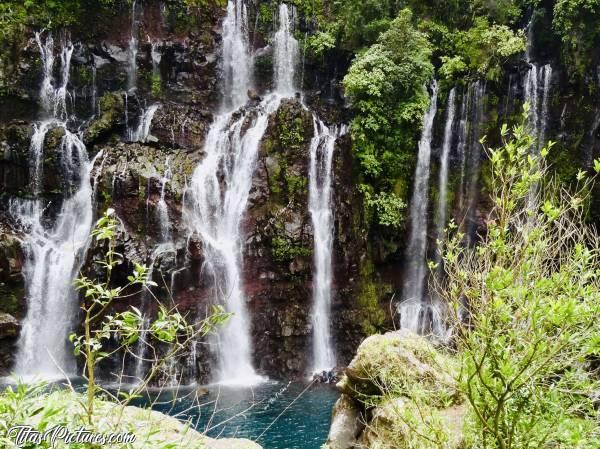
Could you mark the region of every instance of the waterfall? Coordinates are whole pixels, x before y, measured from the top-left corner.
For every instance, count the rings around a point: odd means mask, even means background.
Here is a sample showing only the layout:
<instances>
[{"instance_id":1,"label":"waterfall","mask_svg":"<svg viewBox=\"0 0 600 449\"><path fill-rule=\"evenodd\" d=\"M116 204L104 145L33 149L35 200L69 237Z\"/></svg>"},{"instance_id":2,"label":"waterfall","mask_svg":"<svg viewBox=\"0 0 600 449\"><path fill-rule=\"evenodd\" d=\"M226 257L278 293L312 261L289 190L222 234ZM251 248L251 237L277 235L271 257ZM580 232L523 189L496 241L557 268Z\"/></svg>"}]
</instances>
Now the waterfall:
<instances>
[{"instance_id":1,"label":"waterfall","mask_svg":"<svg viewBox=\"0 0 600 449\"><path fill-rule=\"evenodd\" d=\"M445 127L444 128L444 138L442 146L442 151L440 159L438 199L437 209L435 217L435 233L436 239L442 241L444 238L444 229L446 224L448 185L449 163L449 157L452 146L453 136L454 122L456 110L456 88L452 88L449 94L447 106ZM441 262L441 254L438 248L436 252L435 261L438 265L438 273L440 273L442 268Z\"/></svg>"},{"instance_id":2,"label":"waterfall","mask_svg":"<svg viewBox=\"0 0 600 449\"><path fill-rule=\"evenodd\" d=\"M427 242L427 216L429 188L432 130L437 108L437 84L434 80L432 87L432 91L429 108L423 119L422 135L418 146L419 150L410 212L410 239L407 251L408 262L407 266L404 290L404 297L398 308L400 316L400 327L408 329L423 335L431 335L441 338L445 338L447 334L442 315L442 307L438 302L425 293Z\"/></svg>"},{"instance_id":3,"label":"waterfall","mask_svg":"<svg viewBox=\"0 0 600 449\"><path fill-rule=\"evenodd\" d=\"M160 64L162 57L162 55L158 48L159 42L153 41L155 42L151 42L151 53L152 67L153 77L160 77Z\"/></svg>"},{"instance_id":4,"label":"waterfall","mask_svg":"<svg viewBox=\"0 0 600 449\"><path fill-rule=\"evenodd\" d=\"M313 373L319 373L333 369L336 365L334 352L331 340L330 319L332 276L333 218L332 191L332 163L336 139L344 131L328 127L322 122L313 116L314 135L310 145L309 194L309 210L312 222L314 237L314 260L312 321L313 333Z\"/></svg>"},{"instance_id":5,"label":"waterfall","mask_svg":"<svg viewBox=\"0 0 600 449\"><path fill-rule=\"evenodd\" d=\"M158 203L158 214L162 244L163 243L171 242L170 228L170 224L167 205L165 199L165 187L172 177L172 172L170 166L170 156L167 156L165 163L165 171L161 180L161 186L160 199Z\"/></svg>"},{"instance_id":6,"label":"waterfall","mask_svg":"<svg viewBox=\"0 0 600 449\"><path fill-rule=\"evenodd\" d=\"M138 42L138 36L137 38L138 30L137 5L136 0L132 1L131 20L131 27L130 38L128 43L127 62L128 60L127 73L127 92L134 92L137 87L137 64Z\"/></svg>"},{"instance_id":7,"label":"waterfall","mask_svg":"<svg viewBox=\"0 0 600 449\"><path fill-rule=\"evenodd\" d=\"M543 65L540 70L538 65L532 61L533 39L534 39L533 28L534 14L527 26L527 45L525 55L526 60L530 67L526 75L523 85L524 95L524 99L530 106L528 121L529 131L536 140L534 148L538 153L545 144L546 133L548 124L548 102L550 93L552 78L552 66L549 64Z\"/></svg>"},{"instance_id":8,"label":"waterfall","mask_svg":"<svg viewBox=\"0 0 600 449\"><path fill-rule=\"evenodd\" d=\"M31 156L37 169L32 172L32 185L35 198L30 200L13 200L10 205L10 212L24 228L25 236L23 245L26 257L24 268L27 297L27 310L18 342L15 370L16 374L23 377L38 376L53 378L74 374L76 369L70 345L67 338L78 312L77 297L72 282L82 263L88 246L93 219L91 173L93 161L89 162L86 148L79 136L68 129L66 121L60 120L67 117L66 102L70 62L73 46L69 43L64 46L61 53L61 81L56 85L52 75L54 63L52 39L49 35L43 45L38 33L36 37L41 54L44 77L40 94L40 101L46 115L52 117L35 125L31 145ZM52 128L61 128L64 133L60 146L65 192L75 191L72 196L64 198L53 225L47 225L46 207L39 198L45 135Z\"/></svg>"},{"instance_id":9,"label":"waterfall","mask_svg":"<svg viewBox=\"0 0 600 449\"><path fill-rule=\"evenodd\" d=\"M281 4L279 7L279 28L274 37L274 74L276 85L276 90L283 95L292 96L295 91L295 67L299 59L299 46L297 40L293 37L292 30L294 18L293 9L291 14L287 4Z\"/></svg>"},{"instance_id":10,"label":"waterfall","mask_svg":"<svg viewBox=\"0 0 600 449\"><path fill-rule=\"evenodd\" d=\"M189 229L202 240L205 260L202 269L215 280L212 291L214 300L223 304L234 315L220 328L216 380L221 383L248 385L263 380L255 372L251 359L250 323L247 310L242 267L243 235L241 227L247 204L260 142L268 125L268 117L278 109L281 99L290 94L287 88L293 89L278 78L285 71L292 80L296 62L286 58L287 69L276 72L275 86L287 86L285 91L276 91L266 96L255 109L230 110L216 117L208 133L204 147L204 158L195 169L185 196L184 213ZM245 7L239 0L235 3L229 2L224 27L223 53L225 73L228 67L236 68L250 61L245 13ZM233 105L246 99L245 93L251 82L250 72L242 68L241 72L231 78L226 75L224 106ZM287 6L281 5L280 10L280 27L275 36L275 47L294 38L289 34L290 26ZM241 55L241 59L237 61L230 59L235 54ZM275 67L279 66L282 62L275 60Z\"/></svg>"},{"instance_id":11,"label":"waterfall","mask_svg":"<svg viewBox=\"0 0 600 449\"><path fill-rule=\"evenodd\" d=\"M535 142L531 149L532 152L539 153L545 144L548 121L548 116L549 100L552 78L552 68L550 64L545 64L540 70L535 63L530 63L531 67L527 73L524 85L524 94L525 100L530 106L527 123L529 133L535 138ZM537 190L537 183L530 185L527 202L532 206Z\"/></svg>"},{"instance_id":12,"label":"waterfall","mask_svg":"<svg viewBox=\"0 0 600 449\"><path fill-rule=\"evenodd\" d=\"M478 184L481 159L480 129L484 118L484 97L486 84L478 80L470 83L462 99L460 119L458 127L458 150L460 169L460 177L458 189L458 206L461 216L461 225L465 234L465 243L470 244L473 238L472 221L478 195Z\"/></svg>"},{"instance_id":13,"label":"waterfall","mask_svg":"<svg viewBox=\"0 0 600 449\"><path fill-rule=\"evenodd\" d=\"M150 129L154 115L159 106L158 104L153 104L147 108L143 109L139 118L138 124L136 130L128 130L128 141L133 142L139 142L146 143L150 134Z\"/></svg>"},{"instance_id":14,"label":"waterfall","mask_svg":"<svg viewBox=\"0 0 600 449\"><path fill-rule=\"evenodd\" d=\"M410 217L410 234L407 252L409 259L406 275L404 297L405 301L412 301L421 302L425 299L423 294L426 271L427 225L427 214L429 190L430 163L432 130L437 108L437 84L434 80L432 87L432 92L429 109L424 116L423 121L422 135L418 145L418 159L415 173L414 186L411 202Z\"/></svg>"},{"instance_id":15,"label":"waterfall","mask_svg":"<svg viewBox=\"0 0 600 449\"><path fill-rule=\"evenodd\" d=\"M222 67L224 78L224 99L223 104L226 110L232 110L245 104L248 98L248 90L251 86L252 80L252 71L253 59L249 47L247 10L243 0L228 0L227 15L223 22Z\"/></svg>"}]
</instances>

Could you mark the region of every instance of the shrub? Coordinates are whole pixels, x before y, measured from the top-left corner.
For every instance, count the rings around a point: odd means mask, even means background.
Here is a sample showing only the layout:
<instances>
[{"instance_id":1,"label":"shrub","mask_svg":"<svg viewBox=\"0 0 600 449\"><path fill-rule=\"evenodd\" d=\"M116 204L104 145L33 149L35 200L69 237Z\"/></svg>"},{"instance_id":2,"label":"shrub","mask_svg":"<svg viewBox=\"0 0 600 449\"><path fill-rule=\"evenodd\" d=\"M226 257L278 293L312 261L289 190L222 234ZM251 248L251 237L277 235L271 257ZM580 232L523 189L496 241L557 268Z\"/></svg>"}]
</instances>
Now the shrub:
<instances>
[{"instance_id":1,"label":"shrub","mask_svg":"<svg viewBox=\"0 0 600 449\"><path fill-rule=\"evenodd\" d=\"M534 141L526 132L527 106L521 124L509 131L505 125L502 129L503 147L489 151L493 176L491 197L494 207L488 219L487 233L476 248L462 248L462 235L456 232L443 247L444 270L448 278L438 286L439 295L447 300L462 362L461 386L471 405L470 443L476 447L510 449L551 447L596 448L600 442L592 396L599 386L589 368L589 359L599 354L600 330L597 317L600 311L600 240L594 230L586 226L584 204L591 184L580 171L573 191L568 191L546 176L544 159L552 145L548 143L539 156L531 153Z\"/></svg>"}]
</instances>

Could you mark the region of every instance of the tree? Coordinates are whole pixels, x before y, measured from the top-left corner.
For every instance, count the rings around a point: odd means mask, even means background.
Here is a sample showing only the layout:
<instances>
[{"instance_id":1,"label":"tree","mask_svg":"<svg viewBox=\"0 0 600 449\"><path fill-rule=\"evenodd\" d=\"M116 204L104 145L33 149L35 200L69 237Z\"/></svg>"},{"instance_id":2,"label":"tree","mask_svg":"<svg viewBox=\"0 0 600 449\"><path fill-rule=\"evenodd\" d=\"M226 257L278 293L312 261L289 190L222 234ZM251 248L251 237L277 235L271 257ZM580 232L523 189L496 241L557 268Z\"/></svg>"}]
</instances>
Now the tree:
<instances>
[{"instance_id":1,"label":"tree","mask_svg":"<svg viewBox=\"0 0 600 449\"><path fill-rule=\"evenodd\" d=\"M356 113L351 125L355 153L360 163L364 181L373 188L372 196L377 198L382 191L389 195L398 179L409 177L423 114L428 106L428 96L424 86L432 78L433 68L430 59L432 49L425 34L416 30L412 24L412 13L406 8L391 23L389 29L380 36L377 42L355 58L344 80L346 92ZM363 186L363 191L372 190Z\"/></svg>"}]
</instances>

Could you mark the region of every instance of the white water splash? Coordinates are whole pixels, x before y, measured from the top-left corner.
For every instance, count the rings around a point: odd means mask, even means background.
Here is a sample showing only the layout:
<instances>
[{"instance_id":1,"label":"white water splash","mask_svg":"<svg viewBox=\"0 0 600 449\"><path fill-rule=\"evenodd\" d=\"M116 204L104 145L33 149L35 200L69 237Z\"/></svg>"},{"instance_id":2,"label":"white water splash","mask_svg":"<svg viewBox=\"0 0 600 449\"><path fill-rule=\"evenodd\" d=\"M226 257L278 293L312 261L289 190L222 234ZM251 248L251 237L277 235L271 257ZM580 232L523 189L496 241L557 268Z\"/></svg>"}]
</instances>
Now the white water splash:
<instances>
[{"instance_id":1,"label":"white water splash","mask_svg":"<svg viewBox=\"0 0 600 449\"><path fill-rule=\"evenodd\" d=\"M336 360L331 339L330 318L332 279L332 252L334 233L332 196L332 164L335 145L336 140L344 129L330 128L313 116L314 135L310 145L309 194L309 211L311 216L314 238L314 252L313 256L314 270L312 286L313 290L312 322L313 332L313 373L319 373L333 369L336 365Z\"/></svg>"}]
</instances>

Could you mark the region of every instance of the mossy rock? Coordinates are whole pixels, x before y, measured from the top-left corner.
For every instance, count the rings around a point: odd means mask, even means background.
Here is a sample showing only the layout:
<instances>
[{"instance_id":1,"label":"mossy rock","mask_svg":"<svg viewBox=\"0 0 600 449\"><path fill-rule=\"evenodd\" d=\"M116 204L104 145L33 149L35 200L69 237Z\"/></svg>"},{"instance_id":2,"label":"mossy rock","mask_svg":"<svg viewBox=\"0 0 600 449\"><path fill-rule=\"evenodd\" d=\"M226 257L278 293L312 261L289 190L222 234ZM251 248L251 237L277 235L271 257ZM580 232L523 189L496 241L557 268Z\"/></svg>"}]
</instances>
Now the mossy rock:
<instances>
[{"instance_id":1,"label":"mossy rock","mask_svg":"<svg viewBox=\"0 0 600 449\"><path fill-rule=\"evenodd\" d=\"M260 445L250 440L229 438L220 440L209 438L196 431L188 424L156 411L130 406L123 406L111 402L96 400L94 405L95 411L92 427L87 424L83 397L78 393L62 389L49 394L43 393L27 399L27 409L22 412L22 422L14 424L31 425L36 430L42 430L58 425L66 425L71 431L84 427L101 434L128 432L136 436L135 441L126 447L133 449L184 448L193 449L261 449ZM70 449L80 446L66 444L61 439L57 439L55 449ZM29 415L27 411L35 412Z\"/></svg>"},{"instance_id":2,"label":"mossy rock","mask_svg":"<svg viewBox=\"0 0 600 449\"><path fill-rule=\"evenodd\" d=\"M364 340L337 386L343 393L344 402L336 405L333 421L326 447L330 449L349 449L357 447L368 449L460 449L464 443L463 430L467 407L455 381L458 365L454 358L437 349L425 338L406 330L401 330L380 335L374 335ZM364 429L355 428L352 418L359 413L364 423Z\"/></svg>"},{"instance_id":3,"label":"mossy rock","mask_svg":"<svg viewBox=\"0 0 600 449\"><path fill-rule=\"evenodd\" d=\"M401 397L388 399L373 411L371 419L359 439L359 447L374 449L411 449L417 447L421 449L458 449L462 447L464 442L463 427L466 409L464 405L454 406L439 410L434 408L424 408L413 401Z\"/></svg>"},{"instance_id":4,"label":"mossy rock","mask_svg":"<svg viewBox=\"0 0 600 449\"><path fill-rule=\"evenodd\" d=\"M344 375L337 386L341 391L369 406L376 404L378 398L388 395L397 396L405 396L421 400L430 405L444 407L461 401L454 374L457 367L456 361L440 352L426 339L407 330L401 330L380 335L374 335L369 337L361 344L355 357L345 371Z\"/></svg>"},{"instance_id":5,"label":"mossy rock","mask_svg":"<svg viewBox=\"0 0 600 449\"><path fill-rule=\"evenodd\" d=\"M93 121L85 132L84 139L86 143L90 143L95 142L108 135L118 126L124 115L124 110L125 106L123 96L119 93L113 93L104 94L99 100L99 105L101 114L97 119Z\"/></svg>"}]
</instances>

